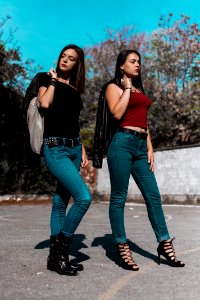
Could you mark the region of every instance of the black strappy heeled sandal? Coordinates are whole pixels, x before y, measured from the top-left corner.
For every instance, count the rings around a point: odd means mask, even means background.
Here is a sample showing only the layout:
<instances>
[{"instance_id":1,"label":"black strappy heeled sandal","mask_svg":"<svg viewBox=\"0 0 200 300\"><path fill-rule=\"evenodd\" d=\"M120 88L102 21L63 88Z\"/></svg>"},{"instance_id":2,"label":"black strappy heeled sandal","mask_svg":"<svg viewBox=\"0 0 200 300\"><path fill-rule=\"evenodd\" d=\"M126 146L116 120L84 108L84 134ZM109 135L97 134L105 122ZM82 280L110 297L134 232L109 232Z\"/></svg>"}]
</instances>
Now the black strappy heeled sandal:
<instances>
[{"instance_id":1,"label":"black strappy heeled sandal","mask_svg":"<svg viewBox=\"0 0 200 300\"><path fill-rule=\"evenodd\" d=\"M139 266L134 262L130 248L128 243L118 243L117 246L117 254L119 261L121 267L128 270L137 271L139 270Z\"/></svg>"},{"instance_id":2,"label":"black strappy heeled sandal","mask_svg":"<svg viewBox=\"0 0 200 300\"><path fill-rule=\"evenodd\" d=\"M165 257L167 260L170 266L175 267L184 267L185 265L184 263L179 260L176 259L175 252L172 242L174 239L173 237L173 239L162 241L159 245L157 249L158 255L158 263L160 266L160 257L161 255Z\"/></svg>"}]
</instances>

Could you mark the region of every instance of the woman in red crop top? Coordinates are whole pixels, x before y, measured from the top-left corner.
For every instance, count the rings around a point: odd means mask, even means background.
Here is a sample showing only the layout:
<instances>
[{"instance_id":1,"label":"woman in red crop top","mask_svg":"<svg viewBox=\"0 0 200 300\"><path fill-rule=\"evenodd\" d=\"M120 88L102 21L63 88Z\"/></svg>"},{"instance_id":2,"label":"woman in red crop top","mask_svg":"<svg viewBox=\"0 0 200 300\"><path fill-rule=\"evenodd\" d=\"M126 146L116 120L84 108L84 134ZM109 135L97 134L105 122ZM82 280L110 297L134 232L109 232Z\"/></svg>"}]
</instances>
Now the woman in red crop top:
<instances>
[{"instance_id":1,"label":"woman in red crop top","mask_svg":"<svg viewBox=\"0 0 200 300\"><path fill-rule=\"evenodd\" d=\"M134 50L123 50L118 56L116 65L115 80L122 81L119 86L113 83L108 84L106 91L106 98L111 114L120 122L120 126L117 132L114 136L109 147L107 157L110 176L111 188L109 215L113 235L117 244L117 252L120 264L123 268L135 271L139 270L138 266L134 261L127 241L124 223L124 210L127 194L130 175L132 175L145 200L148 212L149 219L159 244L157 250L160 264L160 255L164 256L170 265L176 267L183 267L184 263L176 259L174 249L168 231L165 220L161 203L161 199L154 174L154 159L152 143L147 123L147 112L151 102L149 98L144 93L141 78L141 73L140 54Z\"/></svg>"},{"instance_id":2,"label":"woman in red crop top","mask_svg":"<svg viewBox=\"0 0 200 300\"><path fill-rule=\"evenodd\" d=\"M91 202L91 197L88 189L79 172L81 166L84 167L88 164L86 153L80 139L79 115L83 105L82 100L80 96L84 89L85 81L85 76L84 53L82 49L76 45L70 44L63 48L58 59L56 70L52 69L40 78L39 101L44 113L44 133L43 152L45 164L53 176L56 178L58 183L56 191L53 197L50 225L51 229L50 244L50 251L47 260L47 269L54 271L62 275L77 275L77 271L83 270L83 264L75 264L69 261L69 250L75 231L87 210ZM74 201L70 209L66 212L71 195Z\"/></svg>"}]
</instances>

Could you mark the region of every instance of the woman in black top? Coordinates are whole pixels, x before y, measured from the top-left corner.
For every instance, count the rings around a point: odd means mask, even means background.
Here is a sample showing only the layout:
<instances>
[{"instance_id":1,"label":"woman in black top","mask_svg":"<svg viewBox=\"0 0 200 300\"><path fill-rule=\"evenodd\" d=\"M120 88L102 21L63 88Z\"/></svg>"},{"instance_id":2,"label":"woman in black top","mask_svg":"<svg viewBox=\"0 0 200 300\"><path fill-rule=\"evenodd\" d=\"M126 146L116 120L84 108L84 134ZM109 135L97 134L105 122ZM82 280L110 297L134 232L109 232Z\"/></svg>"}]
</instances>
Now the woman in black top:
<instances>
[{"instance_id":1,"label":"woman in black top","mask_svg":"<svg viewBox=\"0 0 200 300\"><path fill-rule=\"evenodd\" d=\"M87 157L84 147L81 143L79 133L79 115L83 105L80 95L84 90L85 78L84 55L83 50L75 45L68 45L62 49L59 57L56 70L52 69L40 79L39 100L44 112L44 133L43 152L46 165L49 170L58 181L58 186L53 198L50 227L51 225L50 248L50 252L47 261L47 268L60 274L69 275L76 275L78 271L83 270L82 264L72 264L69 260L69 248L75 231L87 210L91 202L91 197L87 187L79 173L80 167L85 167L88 163ZM66 215L66 210L71 196L73 197L74 202Z\"/></svg>"}]
</instances>

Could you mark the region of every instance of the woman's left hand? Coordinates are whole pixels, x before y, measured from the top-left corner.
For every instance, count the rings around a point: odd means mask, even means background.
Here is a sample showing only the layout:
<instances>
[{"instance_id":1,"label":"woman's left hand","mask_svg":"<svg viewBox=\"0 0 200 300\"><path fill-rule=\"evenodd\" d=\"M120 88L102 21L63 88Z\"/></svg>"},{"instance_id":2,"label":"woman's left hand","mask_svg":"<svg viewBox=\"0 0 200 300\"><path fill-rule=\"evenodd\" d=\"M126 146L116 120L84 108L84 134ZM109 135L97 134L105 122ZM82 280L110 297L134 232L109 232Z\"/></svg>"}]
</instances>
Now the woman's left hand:
<instances>
[{"instance_id":1,"label":"woman's left hand","mask_svg":"<svg viewBox=\"0 0 200 300\"><path fill-rule=\"evenodd\" d=\"M82 144L82 158L81 167L83 168L87 166L89 162L87 158L87 155L84 147Z\"/></svg>"},{"instance_id":2,"label":"woman's left hand","mask_svg":"<svg viewBox=\"0 0 200 300\"><path fill-rule=\"evenodd\" d=\"M148 162L150 166L150 169L153 173L154 171L154 156L153 149L151 146L148 150Z\"/></svg>"}]
</instances>

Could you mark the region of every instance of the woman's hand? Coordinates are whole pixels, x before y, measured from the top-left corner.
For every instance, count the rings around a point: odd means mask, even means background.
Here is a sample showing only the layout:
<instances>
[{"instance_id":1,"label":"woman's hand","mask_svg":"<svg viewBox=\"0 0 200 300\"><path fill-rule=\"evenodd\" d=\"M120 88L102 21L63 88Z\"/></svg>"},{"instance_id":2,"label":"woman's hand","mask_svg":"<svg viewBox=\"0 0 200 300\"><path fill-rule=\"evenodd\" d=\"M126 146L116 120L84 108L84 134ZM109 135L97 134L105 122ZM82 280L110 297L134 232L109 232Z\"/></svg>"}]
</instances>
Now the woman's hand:
<instances>
[{"instance_id":1,"label":"woman's hand","mask_svg":"<svg viewBox=\"0 0 200 300\"><path fill-rule=\"evenodd\" d=\"M87 166L89 162L87 158L87 156L84 145L82 145L82 158L81 167L83 168Z\"/></svg>"},{"instance_id":2,"label":"woman's hand","mask_svg":"<svg viewBox=\"0 0 200 300\"><path fill-rule=\"evenodd\" d=\"M154 171L154 158L153 147L149 147L148 152L148 162L150 166L150 169L153 173Z\"/></svg>"},{"instance_id":3,"label":"woman's hand","mask_svg":"<svg viewBox=\"0 0 200 300\"><path fill-rule=\"evenodd\" d=\"M57 80L58 78L56 71L52 68L51 67L48 73L49 76L50 74L51 78L53 78Z\"/></svg>"},{"instance_id":4,"label":"woman's hand","mask_svg":"<svg viewBox=\"0 0 200 300\"><path fill-rule=\"evenodd\" d=\"M147 141L148 157L148 162L150 165L150 169L153 173L154 171L154 157L153 148L151 140L151 137L150 132L148 127L147 129L147 133L148 133L147 137Z\"/></svg>"},{"instance_id":5,"label":"woman's hand","mask_svg":"<svg viewBox=\"0 0 200 300\"><path fill-rule=\"evenodd\" d=\"M125 88L130 88L131 90L132 85L131 78L122 78L121 81L121 83L125 90Z\"/></svg>"}]
</instances>

